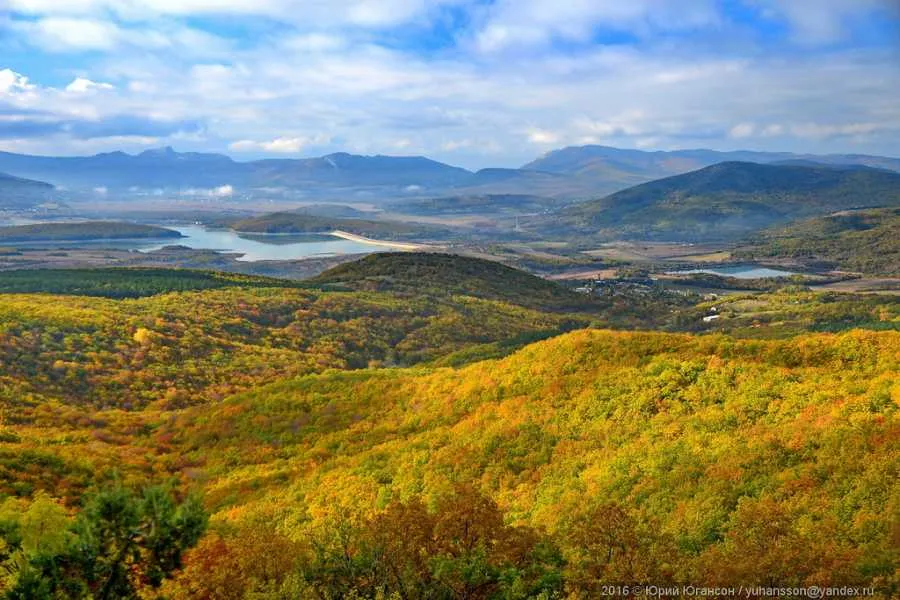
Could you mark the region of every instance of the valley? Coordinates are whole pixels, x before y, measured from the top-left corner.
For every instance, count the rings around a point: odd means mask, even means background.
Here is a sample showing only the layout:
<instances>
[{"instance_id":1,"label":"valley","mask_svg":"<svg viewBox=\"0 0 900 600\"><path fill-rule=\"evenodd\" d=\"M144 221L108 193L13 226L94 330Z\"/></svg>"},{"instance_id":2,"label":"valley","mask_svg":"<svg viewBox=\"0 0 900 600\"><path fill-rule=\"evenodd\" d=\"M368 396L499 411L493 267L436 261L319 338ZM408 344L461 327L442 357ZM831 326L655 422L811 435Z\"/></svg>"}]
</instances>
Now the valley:
<instances>
[{"instance_id":1,"label":"valley","mask_svg":"<svg viewBox=\"0 0 900 600\"><path fill-rule=\"evenodd\" d=\"M442 195L411 197L392 191L390 156L358 161L347 154L340 164L362 170L340 176L379 188L385 197L292 199L286 190L263 199L249 189L228 197L147 202L129 191L92 198L87 190L60 192L58 210L4 201L0 235L0 595L44 581L54 590L100 588L85 553L103 501L172 533L179 560L165 563L136 537L134 554L120 560L130 597L162 599L221 598L592 598L608 583L709 584L865 585L883 600L898 594L896 534L900 504L898 439L900 302L894 215L900 203L900 174L864 166L725 162L622 190L590 198L509 190L528 173L480 172L478 192L451 187L467 174L419 161L400 161L404 169L438 169ZM122 158L121 185L170 174L179 185L200 176L181 164L214 159L167 152ZM538 160L560 187L575 154L580 186L606 172L584 148ZM609 185L692 164L661 156ZM270 176L296 182L300 174L276 166ZM165 574L151 581L145 570L161 563ZM317 162L302 177L326 177Z\"/></svg>"},{"instance_id":2,"label":"valley","mask_svg":"<svg viewBox=\"0 0 900 600\"><path fill-rule=\"evenodd\" d=\"M900 600L900 35L900 2L880 0L0 0L0 600Z\"/></svg>"}]
</instances>

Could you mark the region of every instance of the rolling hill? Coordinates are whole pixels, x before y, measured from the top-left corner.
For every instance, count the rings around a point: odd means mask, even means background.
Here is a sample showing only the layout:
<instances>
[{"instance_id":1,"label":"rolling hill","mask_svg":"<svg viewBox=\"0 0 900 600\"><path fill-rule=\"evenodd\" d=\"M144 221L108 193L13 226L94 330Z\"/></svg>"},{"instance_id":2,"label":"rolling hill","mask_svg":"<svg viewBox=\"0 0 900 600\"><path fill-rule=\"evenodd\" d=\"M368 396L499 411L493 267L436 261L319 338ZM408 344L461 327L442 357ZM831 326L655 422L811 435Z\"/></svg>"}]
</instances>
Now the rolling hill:
<instances>
[{"instance_id":1,"label":"rolling hill","mask_svg":"<svg viewBox=\"0 0 900 600\"><path fill-rule=\"evenodd\" d=\"M848 211L802 221L764 231L756 236L746 245L733 252L735 258L752 260L769 259L787 259L823 268L833 268L875 275L900 275L900 207L887 209Z\"/></svg>"},{"instance_id":2,"label":"rolling hill","mask_svg":"<svg viewBox=\"0 0 900 600\"><path fill-rule=\"evenodd\" d=\"M570 235L689 241L722 240L732 239L769 226L846 209L900 205L900 173L868 168L854 169L727 162L684 174L639 185L603 198L563 209L554 216L533 221L533 229L549 234L566 232Z\"/></svg>"},{"instance_id":3,"label":"rolling hill","mask_svg":"<svg viewBox=\"0 0 900 600\"><path fill-rule=\"evenodd\" d=\"M327 271L308 281L310 284L335 289L386 291L408 295L428 294L439 297L470 296L488 300L508 302L522 306L545 310L583 310L592 306L585 297L557 284L493 261L448 254L411 252L407 253L380 253L367 256L358 261L343 264Z\"/></svg>"},{"instance_id":4,"label":"rolling hill","mask_svg":"<svg viewBox=\"0 0 900 600\"><path fill-rule=\"evenodd\" d=\"M542 212L566 204L559 200L542 196L523 194L485 194L483 195L462 195L421 199L400 200L386 204L385 210L416 215L437 216L447 216L475 214L480 215L491 215L502 214L517 215Z\"/></svg>"},{"instance_id":5,"label":"rolling hill","mask_svg":"<svg viewBox=\"0 0 900 600\"><path fill-rule=\"evenodd\" d=\"M355 369L377 364L410 365L460 352L498 344L515 348L530 339L549 336L591 322L588 317L548 312L515 304L515 294L492 300L472 296L420 293L414 296L393 292L323 290L320 284L309 285L252 277L166 269L96 269L0 273L0 396L0 404L8 398L30 405L51 397L73 406L104 406L136 410L153 403L176 404L207 402L240 389L245 390L273 378L319 372L329 369Z\"/></svg>"},{"instance_id":6,"label":"rolling hill","mask_svg":"<svg viewBox=\"0 0 900 600\"><path fill-rule=\"evenodd\" d=\"M590 299L497 263L445 254L372 255L304 282L166 269L105 269L0 273L0 594L31 599L64 576L77 583L80 565L111 552L95 552L81 516L114 515L129 490L163 483L167 498L190 498L210 516L208 531L177 555L164 554L171 569L144 578L145 555L130 556L128 570L142 597L176 600L250 598L599 598L608 584L702 585L873 586L876 599L896 598L900 507L897 331L847 330L896 328L900 318L896 299L871 296L861 299L787 289L776 294L746 295L649 303L652 291ZM714 306L721 317L715 327L734 327L741 335L614 331L584 326L620 322L626 310L638 328L661 322L695 327ZM185 526L172 502L156 494L144 503ZM153 549L170 547L151 529L141 529ZM106 512L98 511L94 490L108 488ZM809 333L828 325L842 333ZM585 310L565 312L578 301Z\"/></svg>"},{"instance_id":7,"label":"rolling hill","mask_svg":"<svg viewBox=\"0 0 900 600\"><path fill-rule=\"evenodd\" d=\"M303 208L299 211L273 213L230 222L229 226L239 233L274 234L328 233L336 230L384 240L397 240L431 238L443 238L451 233L447 228L422 224L391 221L379 221L363 219L320 216L308 213Z\"/></svg>"},{"instance_id":8,"label":"rolling hill","mask_svg":"<svg viewBox=\"0 0 900 600\"><path fill-rule=\"evenodd\" d=\"M87 222L69 222L45 223L0 227L0 243L23 242L102 240L155 238L179 238L183 236L177 231L156 226L123 222L97 221Z\"/></svg>"},{"instance_id":9,"label":"rolling hill","mask_svg":"<svg viewBox=\"0 0 900 600\"><path fill-rule=\"evenodd\" d=\"M892 598L897 590L898 419L895 405L898 335L895 331L807 335L779 341L742 340L729 337L583 330L533 344L505 358L451 368L333 370L252 385L221 400L186 406L178 404L180 382L167 401L135 411L105 410L59 402L53 394L16 405L15 417L2 429L0 487L13 496L2 514L5 534L23 511L51 495L73 504L100 474L115 468L126 481L138 483L167 476L199 494L212 515L209 531L162 589L166 598L315 597L369 597L401 591L408 598L599 597L608 584L698 585L873 586L876 599ZM155 336L127 343L148 358L168 365L179 357L164 352L176 330L159 328ZM78 374L65 360L35 371L64 381ZM276 351L247 355L242 369L274 357ZM30 312L39 324L53 317ZM245 371L243 384L258 373Z\"/></svg>"}]
</instances>

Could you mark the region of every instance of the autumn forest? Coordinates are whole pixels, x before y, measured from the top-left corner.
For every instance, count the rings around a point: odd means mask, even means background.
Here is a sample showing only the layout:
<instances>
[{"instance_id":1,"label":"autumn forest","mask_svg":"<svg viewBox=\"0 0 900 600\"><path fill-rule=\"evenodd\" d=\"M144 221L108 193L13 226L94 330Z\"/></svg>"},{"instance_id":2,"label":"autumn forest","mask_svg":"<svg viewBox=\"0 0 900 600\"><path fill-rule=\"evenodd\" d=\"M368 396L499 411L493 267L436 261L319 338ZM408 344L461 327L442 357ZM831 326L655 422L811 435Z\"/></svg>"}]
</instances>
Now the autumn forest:
<instances>
[{"instance_id":1,"label":"autumn forest","mask_svg":"<svg viewBox=\"0 0 900 600\"><path fill-rule=\"evenodd\" d=\"M381 255L302 283L184 271L86 270L81 277L36 277L23 271L6 281L0 312L0 589L6 598L592 598L607 594L610 585L704 585L859 586L888 599L898 593L900 340L898 304L887 297L857 302L791 289L698 304L680 295L586 298L537 278L484 261L423 255ZM717 331L687 331L713 306L732 324ZM745 315L748 301L768 315L764 326Z\"/></svg>"}]
</instances>

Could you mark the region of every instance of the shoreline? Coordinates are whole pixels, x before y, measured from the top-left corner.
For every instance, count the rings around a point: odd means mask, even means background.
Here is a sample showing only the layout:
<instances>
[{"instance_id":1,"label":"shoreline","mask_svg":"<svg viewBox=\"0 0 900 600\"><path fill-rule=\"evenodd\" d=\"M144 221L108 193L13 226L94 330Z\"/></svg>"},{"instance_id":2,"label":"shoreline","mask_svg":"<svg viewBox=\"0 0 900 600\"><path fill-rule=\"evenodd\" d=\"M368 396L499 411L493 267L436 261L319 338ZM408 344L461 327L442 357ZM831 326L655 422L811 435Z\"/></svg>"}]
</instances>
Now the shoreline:
<instances>
[{"instance_id":1,"label":"shoreline","mask_svg":"<svg viewBox=\"0 0 900 600\"><path fill-rule=\"evenodd\" d=\"M418 250L427 250L432 248L431 246L417 243L397 242L378 240L339 230L332 230L329 235L351 241L373 245L391 247L400 250L407 250L411 251Z\"/></svg>"}]
</instances>

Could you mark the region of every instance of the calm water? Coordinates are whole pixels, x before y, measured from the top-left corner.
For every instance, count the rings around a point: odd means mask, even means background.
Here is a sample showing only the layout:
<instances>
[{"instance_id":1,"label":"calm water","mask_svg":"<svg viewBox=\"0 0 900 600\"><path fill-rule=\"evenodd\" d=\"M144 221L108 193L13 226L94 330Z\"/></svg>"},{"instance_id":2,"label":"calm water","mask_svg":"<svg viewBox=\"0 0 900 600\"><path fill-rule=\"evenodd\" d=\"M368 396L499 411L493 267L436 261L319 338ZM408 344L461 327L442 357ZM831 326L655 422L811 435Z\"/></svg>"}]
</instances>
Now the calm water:
<instances>
[{"instance_id":1,"label":"calm water","mask_svg":"<svg viewBox=\"0 0 900 600\"><path fill-rule=\"evenodd\" d=\"M211 230L199 225L172 226L167 224L161 226L180 232L185 238L151 238L141 239L15 242L16 247L63 248L99 248L150 252L167 246L180 245L195 249L203 249L242 254L237 260L251 262L265 260L288 260L339 255L390 251L390 247L347 240L329 235L315 234L282 235L240 234L226 230ZM27 224L24 219L19 222L3 224Z\"/></svg>"},{"instance_id":2,"label":"calm water","mask_svg":"<svg viewBox=\"0 0 900 600\"><path fill-rule=\"evenodd\" d=\"M179 239L153 240L133 243L131 248L144 252L148 252L172 245L180 245L195 249L206 249L244 254L238 260L244 261L277 260L288 260L331 255L366 253L391 250L388 247L341 239L333 236L316 234L286 235L258 235L240 234L226 230L211 230L199 225L181 226L165 226L178 231L185 237Z\"/></svg>"},{"instance_id":3,"label":"calm water","mask_svg":"<svg viewBox=\"0 0 900 600\"><path fill-rule=\"evenodd\" d=\"M680 271L673 271L669 274L686 274L707 273L727 277L732 277L740 279L755 279L764 278L787 277L797 273L788 271L748 265L746 266L739 266L708 268L686 270Z\"/></svg>"}]
</instances>

